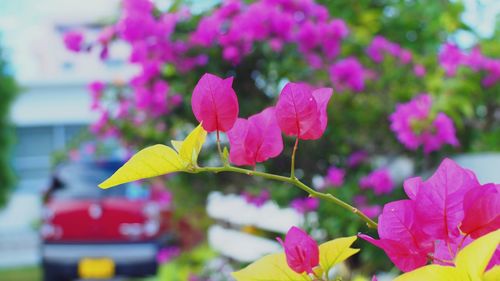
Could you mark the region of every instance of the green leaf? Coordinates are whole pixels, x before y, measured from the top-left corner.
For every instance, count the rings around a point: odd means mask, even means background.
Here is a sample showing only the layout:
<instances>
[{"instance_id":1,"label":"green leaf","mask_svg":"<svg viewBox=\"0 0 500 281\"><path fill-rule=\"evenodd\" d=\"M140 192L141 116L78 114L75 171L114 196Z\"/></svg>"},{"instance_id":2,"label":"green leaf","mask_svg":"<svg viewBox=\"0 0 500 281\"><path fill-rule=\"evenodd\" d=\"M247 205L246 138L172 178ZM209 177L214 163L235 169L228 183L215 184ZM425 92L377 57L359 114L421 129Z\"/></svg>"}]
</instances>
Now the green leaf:
<instances>
[{"instance_id":1,"label":"green leaf","mask_svg":"<svg viewBox=\"0 0 500 281\"><path fill-rule=\"evenodd\" d=\"M359 252L359 249L354 249L349 247L355 242L357 238L356 236L350 236L352 237L347 237L335 239L324 243L319 246L320 258L320 265L324 272L328 272L331 268L337 264L346 260L346 259Z\"/></svg>"},{"instance_id":2,"label":"green leaf","mask_svg":"<svg viewBox=\"0 0 500 281\"><path fill-rule=\"evenodd\" d=\"M425 266L404 274L395 279L395 281L419 281L423 280L444 281L466 281L499 280L500 270L494 268L485 274L484 271L487 265L500 242L500 230L497 230L481 237L474 241L463 249L458 253L455 261L456 267L435 265L431 265Z\"/></svg>"},{"instance_id":3,"label":"green leaf","mask_svg":"<svg viewBox=\"0 0 500 281\"><path fill-rule=\"evenodd\" d=\"M191 132L181 144L179 151L180 157L185 161L187 165L197 166L197 162L198 156L205 141L207 133L200 124Z\"/></svg>"},{"instance_id":4,"label":"green leaf","mask_svg":"<svg viewBox=\"0 0 500 281\"><path fill-rule=\"evenodd\" d=\"M184 141L171 141L175 150L170 147L163 145L155 145L144 149L138 152L109 178L100 184L99 187L105 189L121 184L138 180L167 174L180 171L186 171L188 168L197 166L197 159L202 146L205 141L207 133L200 125L188 135Z\"/></svg>"},{"instance_id":5,"label":"green leaf","mask_svg":"<svg viewBox=\"0 0 500 281\"><path fill-rule=\"evenodd\" d=\"M470 281L466 273L456 268L448 266L433 265L429 265L417 269L413 271L404 274L396 278L394 281L422 281L426 280L439 281Z\"/></svg>"},{"instance_id":6,"label":"green leaf","mask_svg":"<svg viewBox=\"0 0 500 281\"><path fill-rule=\"evenodd\" d=\"M305 274L299 274L290 269L286 261L285 253L281 253L279 254L273 254L265 256L262 258L249 265L245 268L239 271L232 273L232 276L238 281L310 281L310 278Z\"/></svg>"},{"instance_id":7,"label":"green leaf","mask_svg":"<svg viewBox=\"0 0 500 281\"><path fill-rule=\"evenodd\" d=\"M125 183L166 174L183 170L185 166L182 160L175 150L165 145L155 145L139 151L110 177L100 184L99 185L100 188L105 189Z\"/></svg>"}]
</instances>

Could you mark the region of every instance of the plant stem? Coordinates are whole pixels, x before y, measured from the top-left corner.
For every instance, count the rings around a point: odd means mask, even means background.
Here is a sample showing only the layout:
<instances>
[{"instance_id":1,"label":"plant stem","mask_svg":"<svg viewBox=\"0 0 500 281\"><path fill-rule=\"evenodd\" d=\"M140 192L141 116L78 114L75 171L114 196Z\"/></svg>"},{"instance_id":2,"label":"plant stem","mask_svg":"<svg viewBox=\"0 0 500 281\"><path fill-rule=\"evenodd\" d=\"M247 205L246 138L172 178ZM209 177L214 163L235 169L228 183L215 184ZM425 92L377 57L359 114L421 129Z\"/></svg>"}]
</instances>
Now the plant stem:
<instances>
[{"instance_id":1,"label":"plant stem","mask_svg":"<svg viewBox=\"0 0 500 281\"><path fill-rule=\"evenodd\" d=\"M298 148L298 144L299 138L297 135L297 138L296 138L292 153L291 164L291 168L290 177L291 179L295 179L295 162L296 152Z\"/></svg>"},{"instance_id":2,"label":"plant stem","mask_svg":"<svg viewBox=\"0 0 500 281\"><path fill-rule=\"evenodd\" d=\"M216 141L219 154L219 155L221 159L221 161L225 162L224 161L223 155L220 143L220 134L218 130L216 132L216 137L217 137Z\"/></svg>"},{"instance_id":3,"label":"plant stem","mask_svg":"<svg viewBox=\"0 0 500 281\"><path fill-rule=\"evenodd\" d=\"M361 211L336 197L331 194L319 192L315 190L303 183L299 180L295 178L288 177L262 172L256 171L230 166L225 166L223 167L199 167L190 172L192 173L207 172L217 173L222 172L232 172L236 173L245 174L249 176L256 176L261 177L267 179L289 183L298 187L308 193L312 197L319 198L333 203L345 209L361 218L364 222L365 221L368 227L376 229L378 224L372 220Z\"/></svg>"}]
</instances>

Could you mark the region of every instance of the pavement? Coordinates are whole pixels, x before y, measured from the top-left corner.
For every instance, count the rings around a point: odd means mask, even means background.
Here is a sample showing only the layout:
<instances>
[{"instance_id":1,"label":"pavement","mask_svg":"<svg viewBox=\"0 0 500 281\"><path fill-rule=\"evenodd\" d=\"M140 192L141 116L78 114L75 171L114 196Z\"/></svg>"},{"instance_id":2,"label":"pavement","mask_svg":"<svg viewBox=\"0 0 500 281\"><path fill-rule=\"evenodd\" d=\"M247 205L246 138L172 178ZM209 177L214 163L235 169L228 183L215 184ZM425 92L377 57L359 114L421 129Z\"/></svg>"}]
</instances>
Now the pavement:
<instances>
[{"instance_id":1,"label":"pavement","mask_svg":"<svg viewBox=\"0 0 500 281\"><path fill-rule=\"evenodd\" d=\"M37 264L39 260L39 237L34 225L39 221L41 213L41 204L40 197L37 193L21 192L16 192L12 194L8 204L4 209L0 210L0 268L28 266L33 266Z\"/></svg>"}]
</instances>

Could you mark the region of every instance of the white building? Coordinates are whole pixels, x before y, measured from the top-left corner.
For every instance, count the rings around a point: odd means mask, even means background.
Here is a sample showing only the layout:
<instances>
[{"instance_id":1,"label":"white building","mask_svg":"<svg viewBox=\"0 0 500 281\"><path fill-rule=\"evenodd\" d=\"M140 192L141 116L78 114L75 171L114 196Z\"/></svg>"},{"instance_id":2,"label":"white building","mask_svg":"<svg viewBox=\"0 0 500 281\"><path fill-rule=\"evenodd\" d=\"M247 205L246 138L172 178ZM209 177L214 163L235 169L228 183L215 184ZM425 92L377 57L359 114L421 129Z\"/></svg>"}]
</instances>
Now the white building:
<instances>
[{"instance_id":1,"label":"white building","mask_svg":"<svg viewBox=\"0 0 500 281\"><path fill-rule=\"evenodd\" d=\"M85 86L90 82L97 79L104 81L125 80L133 70L126 67L124 63L128 50L122 45L111 46L112 59L106 64L99 61L97 54L75 54L66 50L62 41L62 31L80 27L90 38L96 35L96 31L85 27L102 18L112 18L118 10L118 0L49 0L41 2L34 0L0 0L0 43L6 52L16 78L22 90L11 110L11 116L16 132L16 142L13 153L13 164L18 182L17 186L6 208L0 211L0 267L16 266L36 263L38 258L37 251L38 236L32 226L40 218L41 208L41 191L45 189L49 181L53 153L64 149L69 141L97 117L90 109L90 97Z\"/></svg>"}]
</instances>

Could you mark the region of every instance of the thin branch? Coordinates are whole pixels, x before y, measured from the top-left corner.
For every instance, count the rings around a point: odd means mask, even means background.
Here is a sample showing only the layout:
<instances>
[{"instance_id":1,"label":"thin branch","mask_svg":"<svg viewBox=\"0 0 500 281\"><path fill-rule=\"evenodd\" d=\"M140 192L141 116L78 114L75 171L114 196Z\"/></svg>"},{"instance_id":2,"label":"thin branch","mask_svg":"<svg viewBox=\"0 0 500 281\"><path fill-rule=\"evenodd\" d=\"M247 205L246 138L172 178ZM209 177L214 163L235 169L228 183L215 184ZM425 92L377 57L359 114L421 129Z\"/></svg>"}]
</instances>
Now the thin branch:
<instances>
[{"instance_id":1,"label":"thin branch","mask_svg":"<svg viewBox=\"0 0 500 281\"><path fill-rule=\"evenodd\" d=\"M250 170L242 168L230 166L226 166L222 167L200 167L196 168L189 172L193 173L208 172L216 173L223 172L232 172L236 173L245 174L249 176L256 176L261 177L267 179L289 183L293 185L298 187L306 192L312 197L319 198L333 203L345 209L361 218L364 222L365 221L368 227L376 229L377 227L377 223L371 219L358 209L352 206L331 194L319 192L306 185L296 178L286 177L258 171Z\"/></svg>"},{"instance_id":2,"label":"thin branch","mask_svg":"<svg viewBox=\"0 0 500 281\"><path fill-rule=\"evenodd\" d=\"M291 179L295 179L295 162L296 152L298 148L299 135L298 137L297 135L293 149L291 163L291 168L290 177Z\"/></svg>"}]
</instances>

